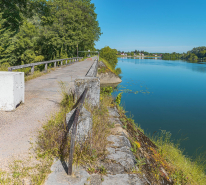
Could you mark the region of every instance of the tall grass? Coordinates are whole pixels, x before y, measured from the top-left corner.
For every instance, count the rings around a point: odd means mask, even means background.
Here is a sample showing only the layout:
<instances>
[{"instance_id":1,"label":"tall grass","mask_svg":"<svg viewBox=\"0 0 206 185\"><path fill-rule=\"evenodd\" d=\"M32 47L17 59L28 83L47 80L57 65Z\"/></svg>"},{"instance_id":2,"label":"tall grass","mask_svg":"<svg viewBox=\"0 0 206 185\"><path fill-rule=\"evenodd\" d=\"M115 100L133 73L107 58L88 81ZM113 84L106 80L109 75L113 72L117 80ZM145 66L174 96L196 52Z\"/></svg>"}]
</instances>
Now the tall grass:
<instances>
[{"instance_id":1,"label":"tall grass","mask_svg":"<svg viewBox=\"0 0 206 185\"><path fill-rule=\"evenodd\" d=\"M175 185L206 185L206 160L205 155L201 154L194 160L184 154L182 149L180 148L180 144L178 143L175 144L171 137L171 133L164 130L160 131L162 132L152 136L148 136L152 142L156 145L156 149L149 146L148 151L154 153L153 156L157 164L157 168L160 165L164 167L170 177ZM129 139L132 141L132 147L133 145L132 151L136 151L136 148L141 148L140 140L134 140L135 136L134 131L138 129L143 133L143 131L138 124L134 124L134 120L125 116L125 111L123 107L117 106L121 116L121 120L125 126L124 126L126 130L133 136ZM159 170L154 166L152 171L156 173L155 176L158 176ZM132 127L128 128L128 124L132 125L133 129L133 133L131 132L131 128ZM135 146L136 141L139 146ZM148 141L147 144L148 146Z\"/></svg>"},{"instance_id":2,"label":"tall grass","mask_svg":"<svg viewBox=\"0 0 206 185\"><path fill-rule=\"evenodd\" d=\"M205 185L206 183L206 173L205 175L206 169L206 161L205 156L199 155L196 160L193 160L187 156L184 155L182 149L180 149L179 144L174 144L172 140L171 139L171 135L170 133L163 130L162 129L161 133L156 135L151 138L155 144L159 147L159 150L162 155L172 166L171 170L170 168L171 175L174 180L176 184L188 184L201 185Z\"/></svg>"}]
</instances>

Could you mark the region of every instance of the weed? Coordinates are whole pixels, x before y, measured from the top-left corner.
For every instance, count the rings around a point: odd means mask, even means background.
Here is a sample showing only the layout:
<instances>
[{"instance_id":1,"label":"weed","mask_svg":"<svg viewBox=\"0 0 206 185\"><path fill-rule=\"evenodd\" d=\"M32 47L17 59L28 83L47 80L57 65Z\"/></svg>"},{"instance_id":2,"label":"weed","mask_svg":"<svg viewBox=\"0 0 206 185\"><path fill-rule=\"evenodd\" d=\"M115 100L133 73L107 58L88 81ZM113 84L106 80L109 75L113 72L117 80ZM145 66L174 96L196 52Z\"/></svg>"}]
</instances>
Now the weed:
<instances>
[{"instance_id":1,"label":"weed","mask_svg":"<svg viewBox=\"0 0 206 185\"><path fill-rule=\"evenodd\" d=\"M122 93L119 93L116 98L115 101L117 104L118 106L121 102Z\"/></svg>"},{"instance_id":2,"label":"weed","mask_svg":"<svg viewBox=\"0 0 206 185\"><path fill-rule=\"evenodd\" d=\"M98 167L100 168L98 169L100 174L102 175L106 175L107 173L107 171L104 166L100 166L102 167Z\"/></svg>"},{"instance_id":3,"label":"weed","mask_svg":"<svg viewBox=\"0 0 206 185\"><path fill-rule=\"evenodd\" d=\"M137 160L137 165L141 171L142 166L146 164L146 159L144 158L140 159Z\"/></svg>"},{"instance_id":4,"label":"weed","mask_svg":"<svg viewBox=\"0 0 206 185\"><path fill-rule=\"evenodd\" d=\"M95 168L89 168L87 169L88 173L92 174L95 173L96 169L95 171Z\"/></svg>"},{"instance_id":5,"label":"weed","mask_svg":"<svg viewBox=\"0 0 206 185\"><path fill-rule=\"evenodd\" d=\"M114 122L109 125L111 129L112 128L115 128L115 123Z\"/></svg>"}]
</instances>

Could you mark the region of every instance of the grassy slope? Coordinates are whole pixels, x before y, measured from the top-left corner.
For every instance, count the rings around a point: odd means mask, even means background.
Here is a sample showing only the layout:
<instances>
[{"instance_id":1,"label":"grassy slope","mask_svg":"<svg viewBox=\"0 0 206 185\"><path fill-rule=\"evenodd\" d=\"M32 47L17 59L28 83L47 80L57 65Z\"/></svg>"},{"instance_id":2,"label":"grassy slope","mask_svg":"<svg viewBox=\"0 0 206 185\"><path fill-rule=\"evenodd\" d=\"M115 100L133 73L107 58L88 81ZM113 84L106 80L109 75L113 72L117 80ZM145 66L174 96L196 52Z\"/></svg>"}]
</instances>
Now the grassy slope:
<instances>
[{"instance_id":1,"label":"grassy slope","mask_svg":"<svg viewBox=\"0 0 206 185\"><path fill-rule=\"evenodd\" d=\"M100 59L99 60L103 62L108 68L110 71L117 75L116 72L116 70L110 65L108 61L100 57Z\"/></svg>"},{"instance_id":2,"label":"grassy slope","mask_svg":"<svg viewBox=\"0 0 206 185\"><path fill-rule=\"evenodd\" d=\"M153 170L149 172L158 179L162 176L160 169L161 165L165 169L169 177L173 180L174 184L179 185L206 185L206 173L205 175L206 168L205 159L200 157L196 161L192 161L189 157L185 156L182 151L179 147L179 145L175 145L170 139L171 134L168 132L162 131L162 134L157 136L150 139L157 147L156 149L153 145L149 146L150 141L145 142L141 142L142 136L136 140L138 134L134 131L138 129L143 132L145 132L141 128L136 126L138 124L134 124L134 120L126 118L125 113L122 107L118 106L118 108L122 117L122 121L129 133L135 133L131 140L132 142L133 150L137 150L138 147L139 152L144 151L142 155L149 161L154 161L149 163L149 164ZM135 145L136 142L138 142L136 147ZM142 171L145 171L143 166ZM130 124L130 127L127 125ZM148 172L148 169L145 170ZM144 153L146 150L146 154Z\"/></svg>"}]
</instances>

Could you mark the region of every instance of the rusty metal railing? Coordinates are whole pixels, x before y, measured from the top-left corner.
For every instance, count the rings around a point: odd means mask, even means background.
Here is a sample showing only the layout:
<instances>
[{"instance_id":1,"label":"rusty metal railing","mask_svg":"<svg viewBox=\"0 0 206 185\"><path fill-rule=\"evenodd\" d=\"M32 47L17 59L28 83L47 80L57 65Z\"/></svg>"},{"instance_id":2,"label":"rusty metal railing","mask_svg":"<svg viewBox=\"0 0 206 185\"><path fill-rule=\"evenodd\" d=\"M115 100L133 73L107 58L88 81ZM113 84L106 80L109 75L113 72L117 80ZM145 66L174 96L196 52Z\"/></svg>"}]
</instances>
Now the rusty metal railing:
<instances>
[{"instance_id":1,"label":"rusty metal railing","mask_svg":"<svg viewBox=\"0 0 206 185\"><path fill-rule=\"evenodd\" d=\"M83 106L84 102L88 89L88 87L86 87L81 97L79 98L81 98L77 107L75 111L75 115L74 120L72 126L73 124L72 131L71 135L70 150L69 158L68 167L68 175L72 175L72 170L73 156L75 148L75 142L77 129L77 125L80 112Z\"/></svg>"}]
</instances>

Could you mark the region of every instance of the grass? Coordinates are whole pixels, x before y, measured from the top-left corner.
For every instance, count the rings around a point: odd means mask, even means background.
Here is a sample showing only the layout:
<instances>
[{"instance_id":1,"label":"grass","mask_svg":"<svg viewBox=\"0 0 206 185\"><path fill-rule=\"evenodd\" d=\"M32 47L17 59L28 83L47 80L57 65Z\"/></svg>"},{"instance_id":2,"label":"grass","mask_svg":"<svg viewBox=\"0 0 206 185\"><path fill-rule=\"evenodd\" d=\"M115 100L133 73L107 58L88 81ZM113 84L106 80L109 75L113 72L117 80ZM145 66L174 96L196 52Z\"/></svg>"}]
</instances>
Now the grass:
<instances>
[{"instance_id":1,"label":"grass","mask_svg":"<svg viewBox=\"0 0 206 185\"><path fill-rule=\"evenodd\" d=\"M29 159L26 161L17 160L13 160L9 168L10 168L10 172L7 172L0 170L0 184L3 185L8 185L13 184L11 185L29 184L41 185L44 181L47 176L50 172L50 168L52 164L53 160L53 159L46 157L44 159L42 158L38 158L37 156L38 162L38 163L31 165L31 160Z\"/></svg>"},{"instance_id":2,"label":"grass","mask_svg":"<svg viewBox=\"0 0 206 185\"><path fill-rule=\"evenodd\" d=\"M206 161L204 157L205 156L199 156L196 160L192 160L188 157L183 154L183 151L179 148L179 144L174 144L171 140L171 134L168 132L164 131L163 130L161 134L154 137L152 139L157 146L158 146L162 156L164 159L171 163L171 172L170 172L173 179L175 180L176 184L195 184L202 185L206 184L206 173L205 175L206 167Z\"/></svg>"},{"instance_id":3,"label":"grass","mask_svg":"<svg viewBox=\"0 0 206 185\"><path fill-rule=\"evenodd\" d=\"M111 104L113 97L102 94L100 99L101 103L99 109L92 109L86 102L85 107L92 115L93 124L92 133L91 132L92 137L88 137L86 140L81 142L80 144L76 143L75 148L75 152L73 157L74 165L79 165L83 166L87 169L89 173L97 173L102 174L106 173L104 167L98 163L99 160L104 161L106 156L106 148L107 142L106 137L108 136L110 128L110 124L108 118L108 113L107 106ZM65 141L66 130L66 126L65 119L66 115L70 110L74 108L75 103L74 102L73 95L68 96L64 92L64 98L61 104L61 110L56 116L52 118L45 124L40 132L38 139L37 146L37 152L40 157L49 155L50 156L59 158L63 160L67 161L69 157L70 137L66 137Z\"/></svg>"},{"instance_id":4,"label":"grass","mask_svg":"<svg viewBox=\"0 0 206 185\"><path fill-rule=\"evenodd\" d=\"M197 160L193 160L183 154L183 151L179 148L179 144L174 144L171 138L171 133L164 131L160 134L149 138L143 134L144 132L138 125L133 122L135 121L125 116L125 112L122 106L117 106L121 116L121 120L125 128L131 136L130 139L132 146L131 150L136 157L138 162L138 166L141 172L139 173L143 173L154 183L159 184L163 179L170 181L171 179L172 184L179 185L206 185L206 161L204 156L197 157ZM162 167L166 172L165 174L162 169L161 171ZM150 166L150 168L147 167Z\"/></svg>"}]
</instances>

